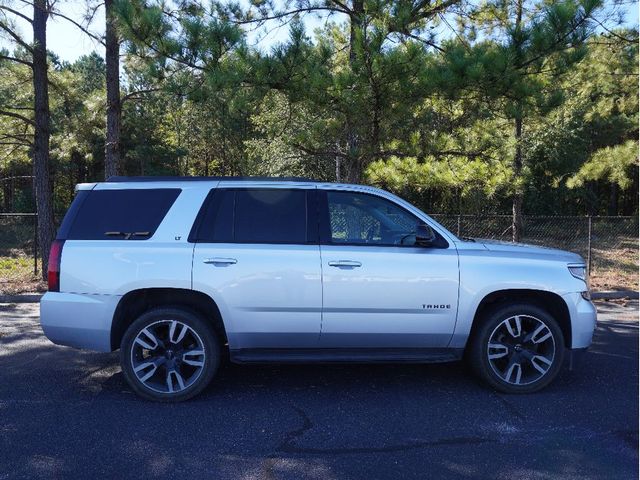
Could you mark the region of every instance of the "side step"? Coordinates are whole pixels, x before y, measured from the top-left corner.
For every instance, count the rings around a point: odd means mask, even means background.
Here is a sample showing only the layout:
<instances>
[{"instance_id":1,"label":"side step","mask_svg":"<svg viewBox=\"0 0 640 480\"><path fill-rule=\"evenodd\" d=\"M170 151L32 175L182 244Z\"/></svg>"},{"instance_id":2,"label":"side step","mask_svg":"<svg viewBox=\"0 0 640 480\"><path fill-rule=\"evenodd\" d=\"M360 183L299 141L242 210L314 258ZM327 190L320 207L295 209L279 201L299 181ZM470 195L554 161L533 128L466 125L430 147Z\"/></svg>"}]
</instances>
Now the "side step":
<instances>
[{"instance_id":1,"label":"side step","mask_svg":"<svg viewBox=\"0 0 640 480\"><path fill-rule=\"evenodd\" d=\"M242 364L249 363L438 363L456 361L462 359L463 349L445 348L331 348L282 349L277 348L273 349L248 349L230 350L230 361Z\"/></svg>"}]
</instances>

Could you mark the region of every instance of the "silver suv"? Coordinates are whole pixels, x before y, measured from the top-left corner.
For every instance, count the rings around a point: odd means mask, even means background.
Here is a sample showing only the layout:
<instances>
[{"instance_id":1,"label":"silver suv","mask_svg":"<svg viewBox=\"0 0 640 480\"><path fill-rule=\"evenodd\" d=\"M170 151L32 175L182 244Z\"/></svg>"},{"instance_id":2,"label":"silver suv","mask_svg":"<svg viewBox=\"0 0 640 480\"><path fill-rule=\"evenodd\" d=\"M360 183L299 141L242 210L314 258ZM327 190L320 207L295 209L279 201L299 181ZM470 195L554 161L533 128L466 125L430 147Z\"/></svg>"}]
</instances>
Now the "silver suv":
<instances>
[{"instance_id":1,"label":"silver suv","mask_svg":"<svg viewBox=\"0 0 640 480\"><path fill-rule=\"evenodd\" d=\"M145 398L162 401L181 401L200 393L214 377L223 354L236 363L273 362L443 362L466 358L477 375L493 388L505 392L533 392L549 384L558 375L566 355L590 346L596 322L596 310L589 300L584 259L572 253L539 247L457 238L423 212L388 192L366 186L320 183L302 179L120 178L103 183L81 184L50 252L49 289L41 301L41 324L46 336L55 343L107 352L120 349L123 372L132 389Z\"/></svg>"}]
</instances>

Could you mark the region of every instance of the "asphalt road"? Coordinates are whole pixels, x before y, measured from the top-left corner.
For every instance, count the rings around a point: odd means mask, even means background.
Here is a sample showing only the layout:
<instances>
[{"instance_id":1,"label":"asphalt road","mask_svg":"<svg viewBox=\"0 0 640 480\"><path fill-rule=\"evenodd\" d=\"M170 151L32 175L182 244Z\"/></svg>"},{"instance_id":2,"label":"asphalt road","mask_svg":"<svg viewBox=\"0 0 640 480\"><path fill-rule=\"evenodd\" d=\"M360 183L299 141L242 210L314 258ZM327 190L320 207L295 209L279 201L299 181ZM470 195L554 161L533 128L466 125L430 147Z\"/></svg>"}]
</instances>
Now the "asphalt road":
<instances>
[{"instance_id":1,"label":"asphalt road","mask_svg":"<svg viewBox=\"0 0 640 480\"><path fill-rule=\"evenodd\" d=\"M84 352L53 345L44 338L38 324L38 305L0 305L0 479L35 478L107 478L272 479L495 478L502 479L638 478L638 303L626 305L599 304L600 321L594 344L575 372L565 371L552 386L540 393L523 396L499 395L477 384L466 372L462 364L391 366L223 366L216 381L197 399L178 405L155 404L138 399L126 386L115 355Z\"/></svg>"}]
</instances>

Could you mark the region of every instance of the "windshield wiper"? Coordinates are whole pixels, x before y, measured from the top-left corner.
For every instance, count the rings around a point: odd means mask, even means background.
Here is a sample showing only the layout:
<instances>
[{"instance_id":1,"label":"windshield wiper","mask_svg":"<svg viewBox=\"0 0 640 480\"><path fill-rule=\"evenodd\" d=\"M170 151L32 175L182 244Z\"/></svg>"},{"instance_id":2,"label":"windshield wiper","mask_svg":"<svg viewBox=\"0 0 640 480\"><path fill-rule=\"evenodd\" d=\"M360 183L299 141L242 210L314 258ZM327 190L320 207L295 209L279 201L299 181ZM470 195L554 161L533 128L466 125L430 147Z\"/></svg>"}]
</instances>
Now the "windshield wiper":
<instances>
[{"instance_id":1,"label":"windshield wiper","mask_svg":"<svg viewBox=\"0 0 640 480\"><path fill-rule=\"evenodd\" d=\"M107 236L119 236L124 237L125 240L128 240L134 237L143 236L149 236L151 232L145 231L147 232L130 232L112 231L109 231L105 232L106 237Z\"/></svg>"}]
</instances>

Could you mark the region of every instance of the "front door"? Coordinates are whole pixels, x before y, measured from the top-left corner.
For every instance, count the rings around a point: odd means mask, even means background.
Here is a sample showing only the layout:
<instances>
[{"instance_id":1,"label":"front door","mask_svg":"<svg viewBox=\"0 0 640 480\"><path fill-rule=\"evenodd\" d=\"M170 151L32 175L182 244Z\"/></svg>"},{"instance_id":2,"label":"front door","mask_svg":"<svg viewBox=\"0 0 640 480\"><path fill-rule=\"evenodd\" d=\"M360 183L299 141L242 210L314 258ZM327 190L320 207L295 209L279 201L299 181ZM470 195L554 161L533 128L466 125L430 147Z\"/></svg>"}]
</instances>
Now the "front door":
<instances>
[{"instance_id":1,"label":"front door","mask_svg":"<svg viewBox=\"0 0 640 480\"><path fill-rule=\"evenodd\" d=\"M225 324L230 349L273 348L296 348L317 346L320 329L322 292L316 216L309 220L307 203L312 202L315 189L297 188L217 188L209 196L196 238L193 261L193 288L208 294L216 301Z\"/></svg>"},{"instance_id":2,"label":"front door","mask_svg":"<svg viewBox=\"0 0 640 480\"><path fill-rule=\"evenodd\" d=\"M346 190L325 190L320 195L320 223L323 290L323 311L320 343L322 347L355 348L359 347L414 348L447 347L453 333L456 319L459 277L457 250L439 235L432 247L415 246L416 226L423 221L392 201L372 194Z\"/></svg>"}]
</instances>

